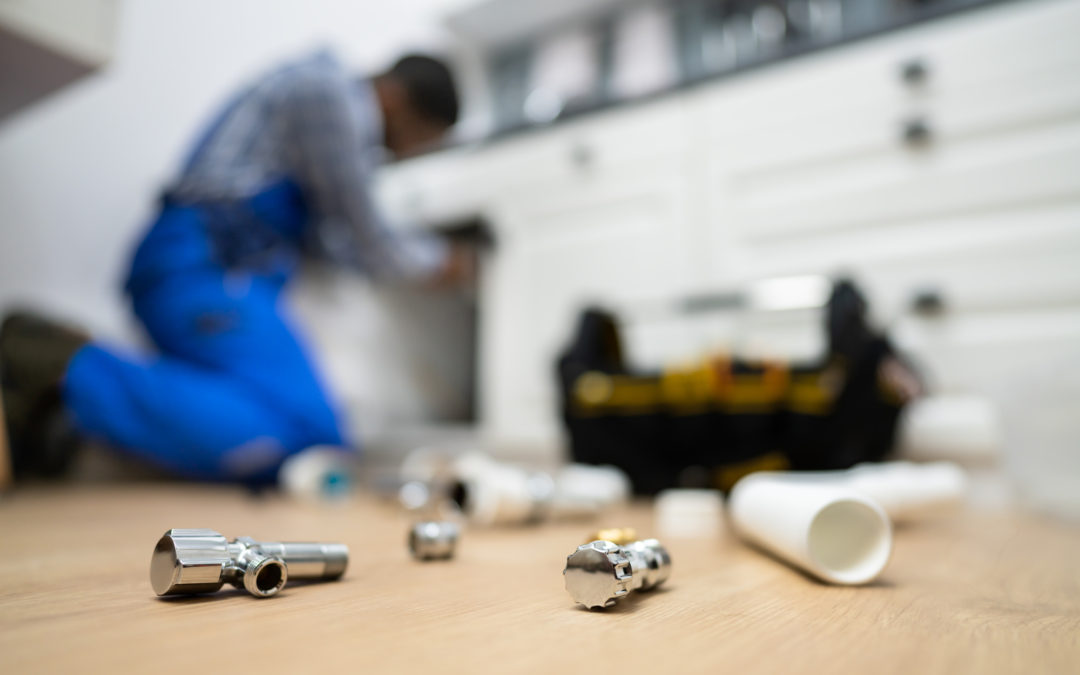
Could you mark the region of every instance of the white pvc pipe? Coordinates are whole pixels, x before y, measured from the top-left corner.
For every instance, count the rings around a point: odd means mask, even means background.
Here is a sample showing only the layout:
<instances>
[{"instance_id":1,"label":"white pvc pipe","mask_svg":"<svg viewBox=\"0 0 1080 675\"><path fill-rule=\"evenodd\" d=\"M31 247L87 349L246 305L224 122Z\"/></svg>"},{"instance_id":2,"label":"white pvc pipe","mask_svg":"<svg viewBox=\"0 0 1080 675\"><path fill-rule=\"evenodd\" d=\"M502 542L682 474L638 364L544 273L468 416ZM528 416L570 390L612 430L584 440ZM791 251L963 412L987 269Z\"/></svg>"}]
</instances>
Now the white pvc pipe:
<instances>
[{"instance_id":1,"label":"white pvc pipe","mask_svg":"<svg viewBox=\"0 0 1080 675\"><path fill-rule=\"evenodd\" d=\"M967 489L966 473L957 465L950 462L938 462L923 464L904 462L890 462L879 464L861 464L847 471L846 483L851 488L869 497L881 505L892 520L903 519L957 505L963 502Z\"/></svg>"},{"instance_id":2,"label":"white pvc pipe","mask_svg":"<svg viewBox=\"0 0 1080 675\"><path fill-rule=\"evenodd\" d=\"M553 481L549 475L539 472L528 471L515 465L497 462L480 453L470 453L458 459L454 464L452 474L456 482L457 497L460 501L460 507L470 522L484 526L518 524L539 520L546 515L554 488Z\"/></svg>"},{"instance_id":3,"label":"white pvc pipe","mask_svg":"<svg viewBox=\"0 0 1080 675\"><path fill-rule=\"evenodd\" d=\"M593 517L609 506L627 501L630 491L630 482L621 470L611 466L598 467L575 464L565 465L553 476L545 472L528 470L515 464L496 461L481 453L469 453L457 459L453 464L450 472L456 484L463 512L471 522L481 525L511 525L550 519L568 519Z\"/></svg>"},{"instance_id":4,"label":"white pvc pipe","mask_svg":"<svg viewBox=\"0 0 1080 675\"><path fill-rule=\"evenodd\" d=\"M737 483L729 497L729 510L733 524L741 537L825 581L836 584L853 585L868 583L879 575L889 560L892 549L892 527L884 509L864 495L844 487L786 480L771 473L762 472L749 475Z\"/></svg>"},{"instance_id":5,"label":"white pvc pipe","mask_svg":"<svg viewBox=\"0 0 1080 675\"><path fill-rule=\"evenodd\" d=\"M950 462L938 462L922 464L907 462L863 463L850 469L837 471L775 472L770 474L774 479L795 483L831 486L853 490L869 498L882 507L892 520L900 520L927 514L957 505L964 500L967 486L966 473L957 465Z\"/></svg>"},{"instance_id":6,"label":"white pvc pipe","mask_svg":"<svg viewBox=\"0 0 1080 675\"><path fill-rule=\"evenodd\" d=\"M562 467L554 475L554 493L551 506L551 518L558 519L591 518L595 516L606 508L627 502L632 492L629 479L624 472L614 466L596 466L572 463Z\"/></svg>"}]
</instances>

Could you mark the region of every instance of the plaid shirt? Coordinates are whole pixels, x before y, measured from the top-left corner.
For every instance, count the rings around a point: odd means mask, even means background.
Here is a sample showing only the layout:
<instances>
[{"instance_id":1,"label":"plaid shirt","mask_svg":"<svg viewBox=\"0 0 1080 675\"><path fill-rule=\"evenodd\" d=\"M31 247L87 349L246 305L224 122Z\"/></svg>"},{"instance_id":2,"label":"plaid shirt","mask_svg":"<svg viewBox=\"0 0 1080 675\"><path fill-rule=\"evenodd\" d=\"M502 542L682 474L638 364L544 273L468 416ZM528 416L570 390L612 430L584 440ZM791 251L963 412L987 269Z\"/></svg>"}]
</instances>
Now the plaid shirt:
<instances>
[{"instance_id":1,"label":"plaid shirt","mask_svg":"<svg viewBox=\"0 0 1080 675\"><path fill-rule=\"evenodd\" d=\"M219 115L197 143L168 193L171 198L188 203L218 205L243 202L269 185L288 179L301 188L310 217L303 234L307 249L337 262L354 265L376 278L422 278L434 273L446 258L446 243L434 238L393 229L385 223L371 196L371 182L382 155L382 117L370 82L352 78L329 52L320 52L274 70L238 95ZM252 219L228 218L214 226L230 230L218 239L235 243L232 251L222 252L225 259L244 265L244 245L258 255L266 254L266 232Z\"/></svg>"}]
</instances>

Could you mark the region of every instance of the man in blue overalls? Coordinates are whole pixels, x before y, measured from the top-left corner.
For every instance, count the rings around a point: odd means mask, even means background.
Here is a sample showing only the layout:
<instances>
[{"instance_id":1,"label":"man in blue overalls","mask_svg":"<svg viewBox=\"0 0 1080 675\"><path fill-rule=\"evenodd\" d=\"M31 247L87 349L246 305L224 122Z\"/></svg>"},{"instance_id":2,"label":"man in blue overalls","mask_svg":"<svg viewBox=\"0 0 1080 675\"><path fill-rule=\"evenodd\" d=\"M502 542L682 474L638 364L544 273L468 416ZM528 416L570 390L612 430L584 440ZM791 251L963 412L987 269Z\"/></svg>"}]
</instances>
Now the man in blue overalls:
<instances>
[{"instance_id":1,"label":"man in blue overalls","mask_svg":"<svg viewBox=\"0 0 1080 675\"><path fill-rule=\"evenodd\" d=\"M374 79L354 79L330 53L321 52L274 70L243 91L221 112L197 142L178 178L163 195L160 212L135 252L126 286L136 314L159 351L151 355L119 350L32 314L12 314L0 330L0 359L5 414L16 476L57 470L66 455L57 419L70 420L80 435L98 439L177 474L198 479L268 482L286 457L314 444L345 445L341 420L308 356L308 349L282 302L282 291L303 252L354 266L374 278L424 282L452 281L463 273L465 252L438 239L388 229L371 200L370 182L383 148L404 156L439 140L457 119L458 101L452 75L442 62L423 56L408 56Z\"/></svg>"}]
</instances>

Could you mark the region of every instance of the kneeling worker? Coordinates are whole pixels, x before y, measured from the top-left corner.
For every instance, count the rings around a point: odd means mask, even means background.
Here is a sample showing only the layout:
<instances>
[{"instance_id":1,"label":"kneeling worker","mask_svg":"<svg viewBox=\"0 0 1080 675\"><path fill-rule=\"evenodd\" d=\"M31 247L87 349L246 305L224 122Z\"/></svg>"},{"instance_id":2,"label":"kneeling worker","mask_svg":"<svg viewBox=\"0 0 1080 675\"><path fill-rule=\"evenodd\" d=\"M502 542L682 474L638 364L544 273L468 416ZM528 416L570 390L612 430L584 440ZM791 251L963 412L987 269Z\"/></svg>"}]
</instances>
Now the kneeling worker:
<instances>
[{"instance_id":1,"label":"kneeling worker","mask_svg":"<svg viewBox=\"0 0 1080 675\"><path fill-rule=\"evenodd\" d=\"M55 472L63 466L71 444L64 425L184 477L267 483L287 456L313 444L346 444L339 415L309 358L308 349L282 301L282 291L303 253L354 266L373 278L424 283L452 283L469 274L469 251L441 239L395 231L381 221L369 188L383 146L400 157L437 142L458 119L458 99L452 75L442 62L423 56L408 56L374 79L355 79L330 53L322 52L275 69L241 92L216 117L195 144L179 176L163 196L160 211L134 254L126 285L136 315L159 351L151 355L120 350L91 341L86 335L28 313L12 314L0 330L0 362L5 416L15 477Z\"/></svg>"}]
</instances>

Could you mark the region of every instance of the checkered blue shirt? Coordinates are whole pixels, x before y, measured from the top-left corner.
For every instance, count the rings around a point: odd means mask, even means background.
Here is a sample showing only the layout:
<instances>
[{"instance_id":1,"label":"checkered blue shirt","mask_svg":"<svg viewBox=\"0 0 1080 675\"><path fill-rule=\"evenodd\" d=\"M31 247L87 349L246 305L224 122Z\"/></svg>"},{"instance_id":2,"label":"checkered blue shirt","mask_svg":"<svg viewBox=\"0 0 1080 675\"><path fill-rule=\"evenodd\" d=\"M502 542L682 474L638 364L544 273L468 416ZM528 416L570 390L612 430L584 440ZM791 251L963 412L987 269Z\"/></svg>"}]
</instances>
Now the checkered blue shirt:
<instances>
[{"instance_id":1,"label":"checkered blue shirt","mask_svg":"<svg viewBox=\"0 0 1080 675\"><path fill-rule=\"evenodd\" d=\"M376 278L423 278L436 271L446 258L446 244L438 239L389 227L372 199L371 182L382 156L382 117L370 82L352 77L334 56L324 51L279 67L239 94L219 115L193 149L177 180L168 191L169 197L188 203L220 204L247 199L272 183L287 179L299 185L311 217L304 236L307 250L339 262L354 265ZM234 229L226 237L232 242L250 239L250 248L257 248L258 224L240 219L223 226Z\"/></svg>"}]
</instances>

